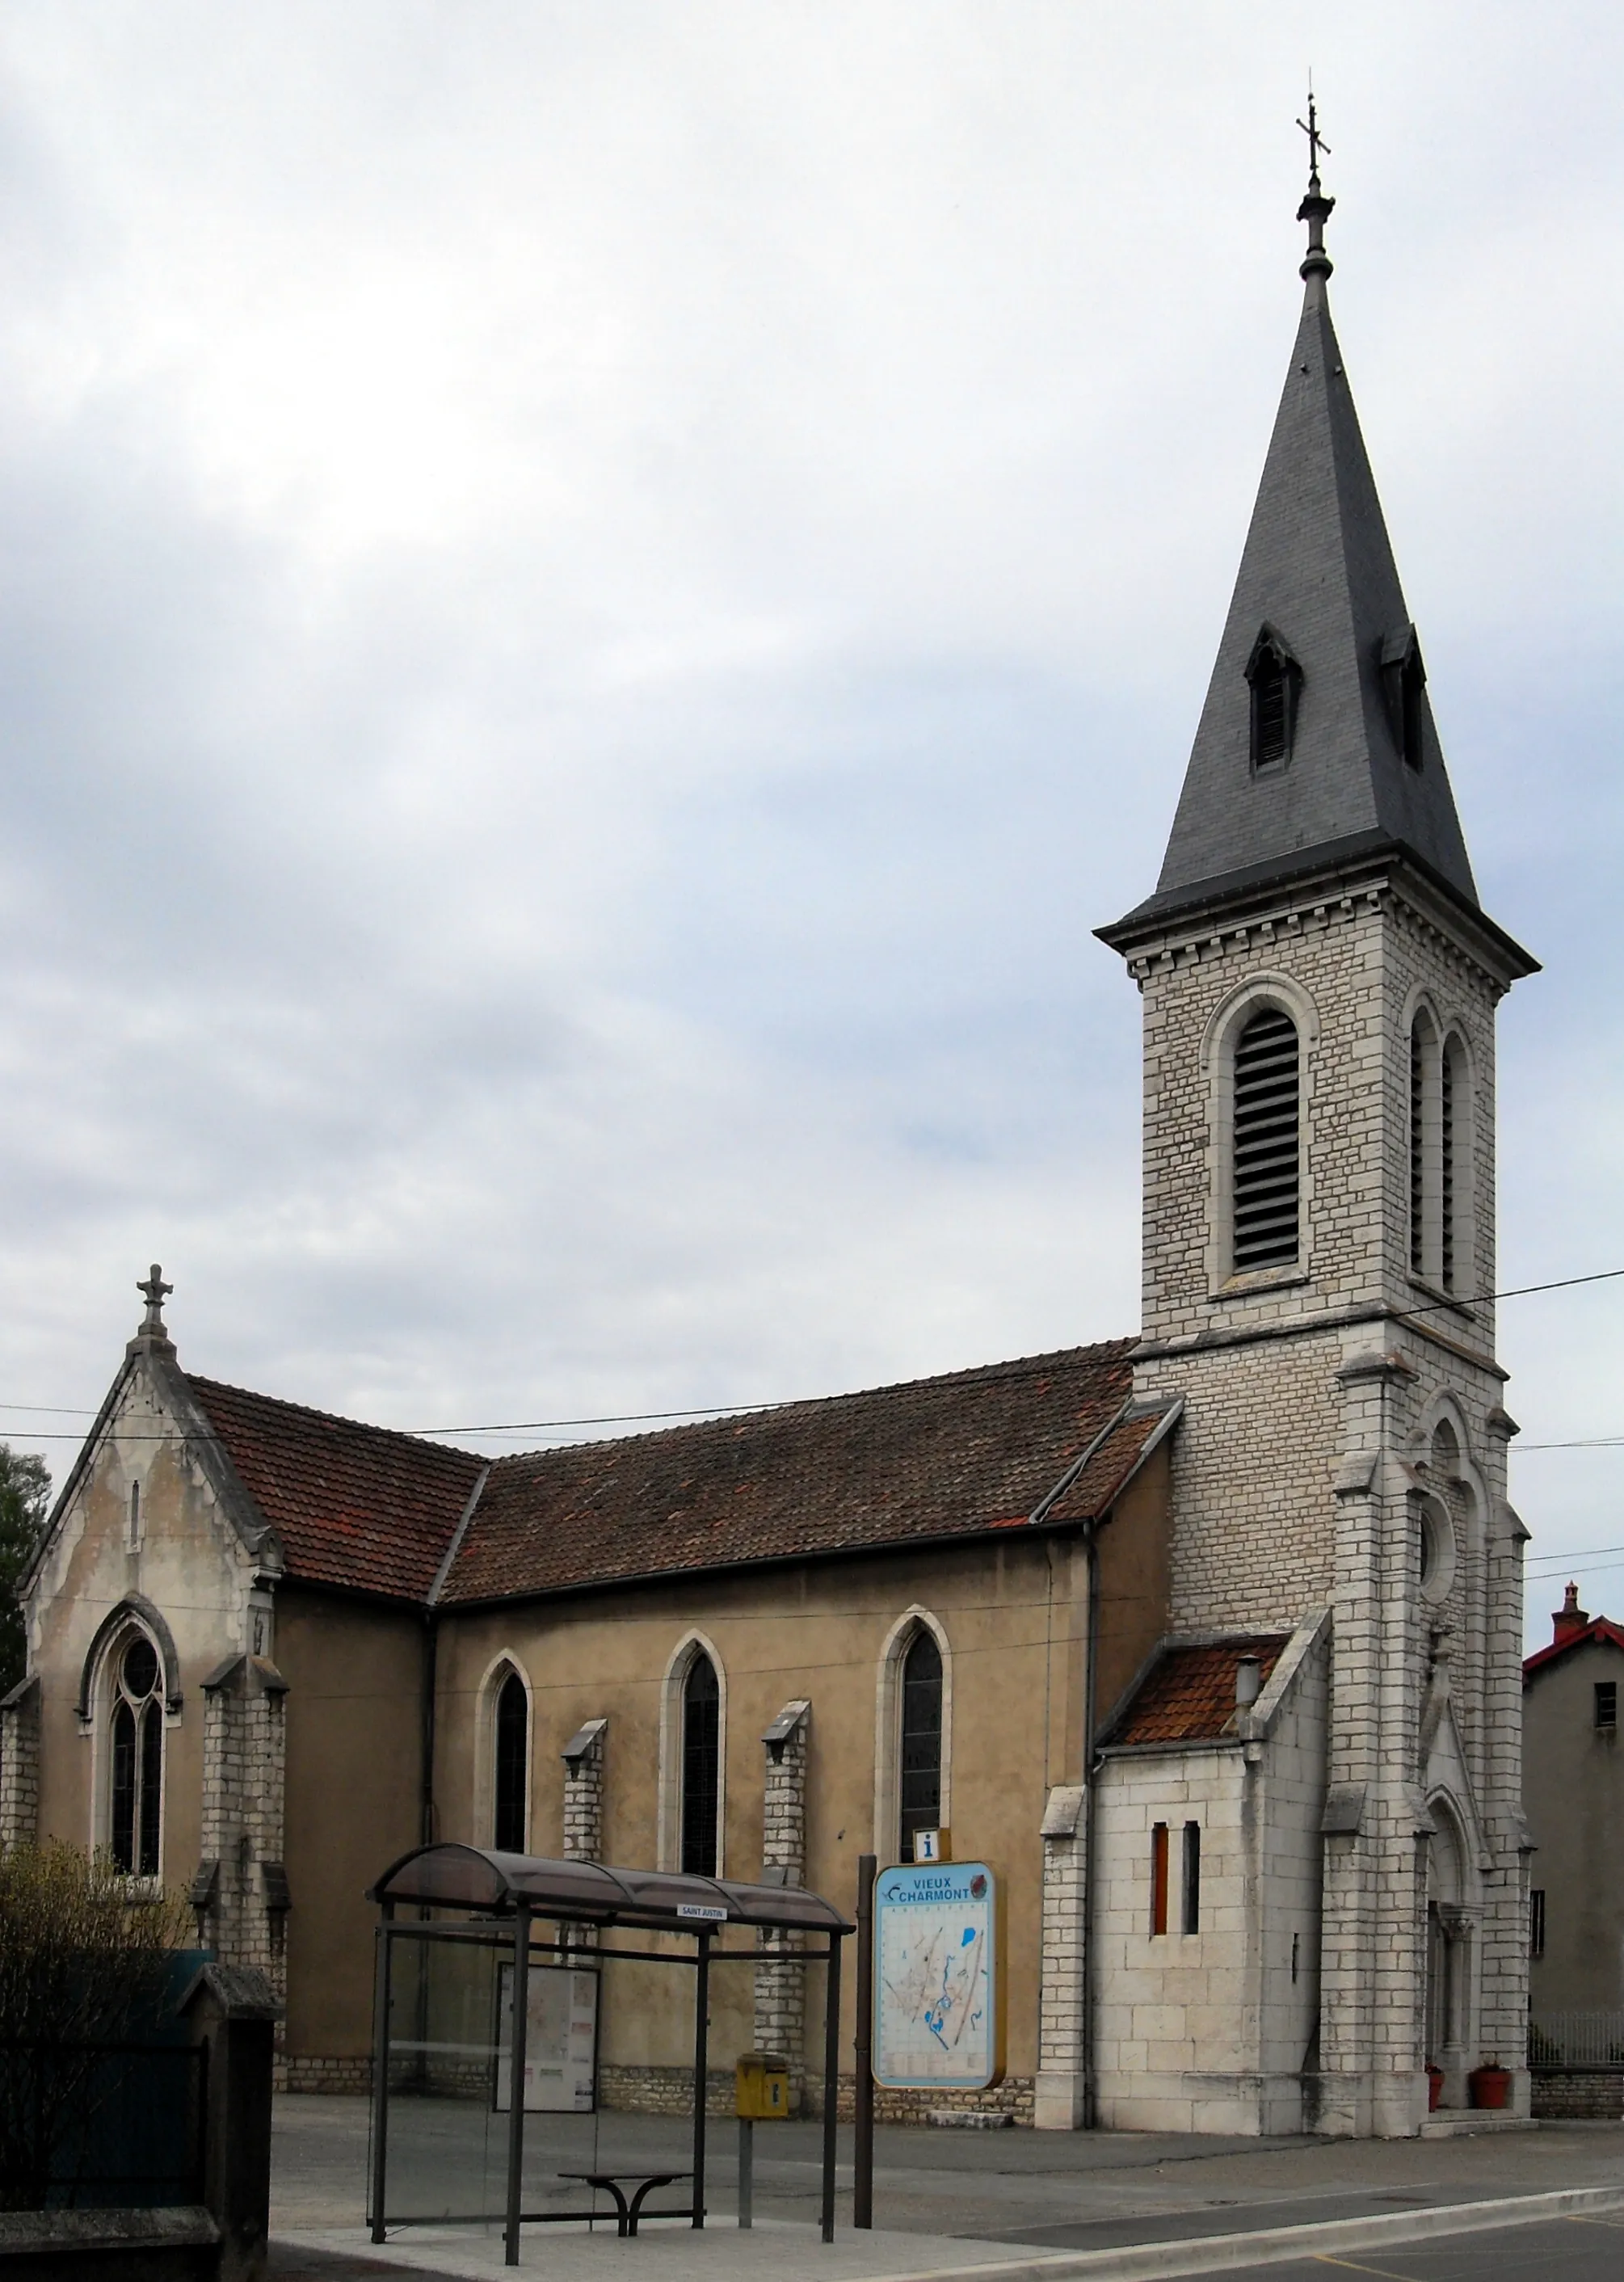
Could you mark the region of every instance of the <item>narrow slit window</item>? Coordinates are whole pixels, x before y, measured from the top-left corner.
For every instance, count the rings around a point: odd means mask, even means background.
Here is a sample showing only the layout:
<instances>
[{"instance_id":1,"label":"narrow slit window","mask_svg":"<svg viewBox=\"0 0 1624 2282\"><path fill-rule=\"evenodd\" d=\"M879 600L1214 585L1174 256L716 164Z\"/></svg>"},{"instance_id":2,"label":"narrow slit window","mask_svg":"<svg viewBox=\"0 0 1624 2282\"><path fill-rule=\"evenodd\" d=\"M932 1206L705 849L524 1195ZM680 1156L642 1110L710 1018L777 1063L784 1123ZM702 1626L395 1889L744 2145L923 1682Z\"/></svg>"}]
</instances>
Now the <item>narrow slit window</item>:
<instances>
[{"instance_id":1,"label":"narrow slit window","mask_svg":"<svg viewBox=\"0 0 1624 2282\"><path fill-rule=\"evenodd\" d=\"M517 1673L509 1671L497 1696L494 1718L494 1764L493 1844L498 1851L523 1853L526 1843L528 1747L528 1701L524 1683Z\"/></svg>"},{"instance_id":2,"label":"narrow slit window","mask_svg":"<svg viewBox=\"0 0 1624 2282\"><path fill-rule=\"evenodd\" d=\"M1193 1820L1184 1824L1182 1856L1182 1932L1187 1936L1199 1933L1201 1905L1201 1825Z\"/></svg>"},{"instance_id":3,"label":"narrow slit window","mask_svg":"<svg viewBox=\"0 0 1624 2282\"><path fill-rule=\"evenodd\" d=\"M718 1867L720 1718L719 1683L711 1658L701 1650L693 1658L683 1687L682 1739L681 1862L683 1873L715 1876Z\"/></svg>"},{"instance_id":4,"label":"narrow slit window","mask_svg":"<svg viewBox=\"0 0 1624 2282\"><path fill-rule=\"evenodd\" d=\"M1411 1025L1410 1066L1410 1263L1411 1273L1418 1277L1425 1273L1426 1197L1426 1053L1422 1025L1418 1020Z\"/></svg>"},{"instance_id":5,"label":"narrow slit window","mask_svg":"<svg viewBox=\"0 0 1624 2282\"><path fill-rule=\"evenodd\" d=\"M940 1648L932 1633L921 1626L907 1649L902 1669L899 1782L900 1857L905 1862L914 1859L914 1833L940 1827L943 1724L943 1669Z\"/></svg>"},{"instance_id":6,"label":"narrow slit window","mask_svg":"<svg viewBox=\"0 0 1624 2282\"><path fill-rule=\"evenodd\" d=\"M128 1513L128 1546L131 1550L138 1549L141 1541L141 1499L140 1484L136 1482L130 1485Z\"/></svg>"},{"instance_id":7,"label":"narrow slit window","mask_svg":"<svg viewBox=\"0 0 1624 2282\"><path fill-rule=\"evenodd\" d=\"M1232 1264L1235 1273L1295 1263L1300 1250L1299 1039L1292 1017L1277 1007L1264 1007L1246 1021L1236 1044L1233 1079Z\"/></svg>"},{"instance_id":8,"label":"narrow slit window","mask_svg":"<svg viewBox=\"0 0 1624 2282\"><path fill-rule=\"evenodd\" d=\"M1455 1283L1455 1130L1454 1101L1456 1055L1446 1047L1440 1062L1440 1282L1446 1291L1453 1291Z\"/></svg>"},{"instance_id":9,"label":"narrow slit window","mask_svg":"<svg viewBox=\"0 0 1624 2282\"><path fill-rule=\"evenodd\" d=\"M1544 1956L1546 1934L1546 1897L1544 1890L1531 1890L1529 1897L1529 1954L1531 1959L1537 1960Z\"/></svg>"},{"instance_id":10,"label":"narrow slit window","mask_svg":"<svg viewBox=\"0 0 1624 2282\"><path fill-rule=\"evenodd\" d=\"M1617 1726L1617 1682L1609 1680L1594 1684L1594 1725L1597 1730L1615 1730Z\"/></svg>"},{"instance_id":11,"label":"narrow slit window","mask_svg":"<svg viewBox=\"0 0 1624 2282\"><path fill-rule=\"evenodd\" d=\"M1153 1937L1164 1936L1168 1929L1169 1878L1169 1826L1159 1822L1152 1828L1151 1873L1151 1933Z\"/></svg>"}]
</instances>

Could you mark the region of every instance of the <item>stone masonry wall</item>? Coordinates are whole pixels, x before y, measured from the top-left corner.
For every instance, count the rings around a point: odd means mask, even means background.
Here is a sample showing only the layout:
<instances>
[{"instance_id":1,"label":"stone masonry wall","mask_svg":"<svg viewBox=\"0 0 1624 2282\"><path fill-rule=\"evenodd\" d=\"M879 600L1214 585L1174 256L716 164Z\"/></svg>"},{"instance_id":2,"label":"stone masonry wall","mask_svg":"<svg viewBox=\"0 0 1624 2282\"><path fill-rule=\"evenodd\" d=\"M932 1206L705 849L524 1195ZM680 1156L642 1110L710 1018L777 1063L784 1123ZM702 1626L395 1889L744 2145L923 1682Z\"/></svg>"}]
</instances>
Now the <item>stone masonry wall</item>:
<instances>
[{"instance_id":1,"label":"stone masonry wall","mask_svg":"<svg viewBox=\"0 0 1624 2282\"><path fill-rule=\"evenodd\" d=\"M38 1820L41 1689L37 1677L29 1677L18 1685L0 1704L0 1846L32 1842L37 1835Z\"/></svg>"},{"instance_id":2,"label":"stone masonry wall","mask_svg":"<svg viewBox=\"0 0 1624 2282\"><path fill-rule=\"evenodd\" d=\"M204 1761L201 1857L218 1867L206 1929L222 1962L255 1967L266 1973L279 1998L285 1998L285 1921L267 1878L267 1865L280 1872L284 1856L286 1681L267 1660L245 1656L230 1659L204 1683Z\"/></svg>"},{"instance_id":3,"label":"stone masonry wall","mask_svg":"<svg viewBox=\"0 0 1624 2282\"><path fill-rule=\"evenodd\" d=\"M811 1703L799 1699L785 1706L773 1726L790 1727L783 1741L765 1744L762 1874L778 1873L785 1885L798 1887L804 1883L806 1801ZM798 1935L763 1930L757 1937L763 1959L754 1973L753 2034L756 2050L783 2055L789 2061L792 2104L799 2104L805 2080L805 1973Z\"/></svg>"}]
</instances>

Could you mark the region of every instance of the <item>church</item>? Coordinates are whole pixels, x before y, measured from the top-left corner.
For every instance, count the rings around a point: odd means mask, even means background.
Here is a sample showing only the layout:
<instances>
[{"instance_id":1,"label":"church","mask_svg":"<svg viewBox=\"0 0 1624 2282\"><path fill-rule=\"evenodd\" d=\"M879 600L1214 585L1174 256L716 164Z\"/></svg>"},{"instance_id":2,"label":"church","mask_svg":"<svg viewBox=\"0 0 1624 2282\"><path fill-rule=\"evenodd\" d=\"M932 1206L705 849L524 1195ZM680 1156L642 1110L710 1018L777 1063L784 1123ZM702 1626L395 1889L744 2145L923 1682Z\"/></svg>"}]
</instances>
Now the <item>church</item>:
<instances>
[{"instance_id":1,"label":"church","mask_svg":"<svg viewBox=\"0 0 1624 2282\"><path fill-rule=\"evenodd\" d=\"M1006 2073L972 2102L1037 2126L1410 2137L1498 2063L1527 2114L1527 1856L1521 1804L1521 1526L1504 1496L1510 1418L1495 1350L1495 1013L1500 996L1536 965L1481 909L1327 297L1329 198L1314 167L1302 312L1233 594L1154 893L1099 932L1138 989L1143 1012L1143 1316L1137 1336L886 1388L495 1461L221 1384L182 1364L160 1272L26 1580L28 1674L0 1707L0 1841L45 1836L109 1850L132 1886L186 1891L205 1943L269 1972L285 1998L278 2068L290 2089L363 2089L371 2034L371 1881L409 1848L431 1839L812 1887L850 1909L859 1854L908 1862L919 1835L998 1872L1007 1930ZM829 2099L803 1964L784 1952L715 2003L711 2050L781 2049L808 2110ZM607 2106L668 2109L685 2099L685 2018L640 2006L602 2021L596 2096Z\"/></svg>"}]
</instances>

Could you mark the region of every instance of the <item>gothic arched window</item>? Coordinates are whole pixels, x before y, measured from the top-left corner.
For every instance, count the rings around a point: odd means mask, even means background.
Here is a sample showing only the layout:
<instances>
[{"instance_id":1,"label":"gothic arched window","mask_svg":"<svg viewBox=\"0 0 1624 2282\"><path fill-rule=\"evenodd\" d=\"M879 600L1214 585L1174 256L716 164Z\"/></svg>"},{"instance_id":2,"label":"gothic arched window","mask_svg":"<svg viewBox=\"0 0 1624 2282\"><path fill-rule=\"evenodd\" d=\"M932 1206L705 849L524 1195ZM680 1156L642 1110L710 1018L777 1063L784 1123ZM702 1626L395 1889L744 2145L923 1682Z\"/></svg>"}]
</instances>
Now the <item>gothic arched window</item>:
<instances>
[{"instance_id":1,"label":"gothic arched window","mask_svg":"<svg viewBox=\"0 0 1624 2282\"><path fill-rule=\"evenodd\" d=\"M1410 1176L1411 1272L1449 1292L1456 1291L1468 1221L1470 1171L1467 1162L1470 1098L1469 1067L1463 1041L1455 1032L1443 1038L1424 1008L1414 1017L1410 1035Z\"/></svg>"},{"instance_id":2,"label":"gothic arched window","mask_svg":"<svg viewBox=\"0 0 1624 2282\"><path fill-rule=\"evenodd\" d=\"M494 1706L493 1796L493 1843L496 1850L521 1853L525 1850L527 1817L529 1704L524 1682L516 1672L509 1670L499 1690Z\"/></svg>"},{"instance_id":3,"label":"gothic arched window","mask_svg":"<svg viewBox=\"0 0 1624 2282\"><path fill-rule=\"evenodd\" d=\"M1233 1067L1232 1161L1232 1269L1238 1273L1296 1262L1300 1239L1300 1052L1297 1028L1289 1013L1268 1005L1247 1020L1236 1041Z\"/></svg>"},{"instance_id":4,"label":"gothic arched window","mask_svg":"<svg viewBox=\"0 0 1624 2282\"><path fill-rule=\"evenodd\" d=\"M144 1632L129 1635L117 1653L111 1674L109 1817L108 1843L117 1869L131 1876L155 1877L159 1870L162 1789L164 1707L158 1651Z\"/></svg>"},{"instance_id":5,"label":"gothic arched window","mask_svg":"<svg viewBox=\"0 0 1624 2282\"><path fill-rule=\"evenodd\" d=\"M940 1648L933 1634L921 1625L909 1647L902 1665L900 1697L898 1789L900 1859L913 1861L915 1832L939 1827L941 1820L943 1723L943 1665Z\"/></svg>"},{"instance_id":6,"label":"gothic arched window","mask_svg":"<svg viewBox=\"0 0 1624 2282\"><path fill-rule=\"evenodd\" d=\"M701 1649L692 1657L682 1686L680 1865L682 1872L713 1876L717 1874L720 1781L720 1691L716 1668Z\"/></svg>"}]
</instances>

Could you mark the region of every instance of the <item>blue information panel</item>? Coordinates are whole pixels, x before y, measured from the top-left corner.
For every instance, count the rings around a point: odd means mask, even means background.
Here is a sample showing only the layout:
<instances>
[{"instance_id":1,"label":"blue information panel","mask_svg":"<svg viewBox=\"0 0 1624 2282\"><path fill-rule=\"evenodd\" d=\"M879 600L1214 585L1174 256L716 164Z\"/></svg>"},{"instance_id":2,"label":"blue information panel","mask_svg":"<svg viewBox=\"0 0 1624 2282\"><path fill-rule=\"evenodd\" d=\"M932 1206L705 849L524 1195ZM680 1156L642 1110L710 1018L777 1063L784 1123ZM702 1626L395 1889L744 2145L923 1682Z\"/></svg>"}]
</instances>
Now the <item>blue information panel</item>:
<instances>
[{"instance_id":1,"label":"blue information panel","mask_svg":"<svg viewBox=\"0 0 1624 2282\"><path fill-rule=\"evenodd\" d=\"M1002 2076L997 1879L984 1863L966 1863L899 1866L882 1871L875 1882L874 2072L876 2083L890 2088L985 2089Z\"/></svg>"}]
</instances>

